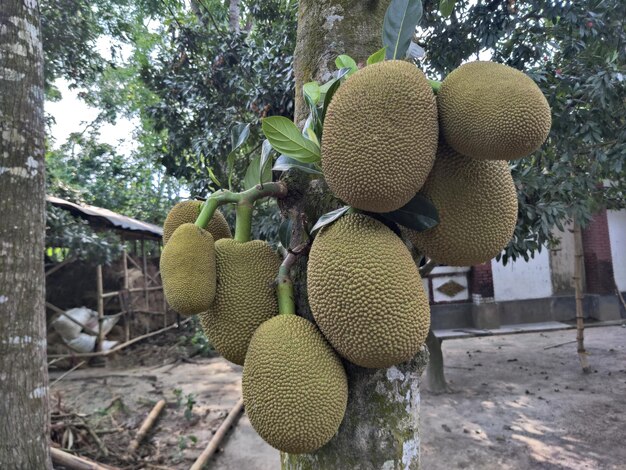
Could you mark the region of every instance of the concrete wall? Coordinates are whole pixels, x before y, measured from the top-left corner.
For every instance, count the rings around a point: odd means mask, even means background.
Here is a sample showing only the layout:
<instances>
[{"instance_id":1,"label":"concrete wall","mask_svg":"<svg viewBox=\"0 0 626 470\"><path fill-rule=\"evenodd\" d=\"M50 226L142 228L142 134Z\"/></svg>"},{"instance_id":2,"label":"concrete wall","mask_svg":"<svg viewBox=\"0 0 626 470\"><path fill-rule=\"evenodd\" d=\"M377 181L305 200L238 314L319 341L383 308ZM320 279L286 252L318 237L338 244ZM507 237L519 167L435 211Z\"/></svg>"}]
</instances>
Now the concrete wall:
<instances>
[{"instance_id":1,"label":"concrete wall","mask_svg":"<svg viewBox=\"0 0 626 470\"><path fill-rule=\"evenodd\" d=\"M574 235L571 231L573 227L571 223L564 226L564 232L556 230L553 234L560 240L560 244L554 249L550 251L550 267L552 275L552 282L553 292L555 295L564 294L570 294L574 292L573 280L575 257L575 250Z\"/></svg>"},{"instance_id":2,"label":"concrete wall","mask_svg":"<svg viewBox=\"0 0 626 470\"><path fill-rule=\"evenodd\" d=\"M617 211L611 210L607 212L607 217L609 232L611 250L615 280L620 291L626 291L626 210Z\"/></svg>"},{"instance_id":3,"label":"concrete wall","mask_svg":"<svg viewBox=\"0 0 626 470\"><path fill-rule=\"evenodd\" d=\"M535 257L526 262L522 259L519 259L515 262L510 262L504 267L501 262L492 261L492 268L494 288L494 298L497 302L504 301L541 298L549 297L553 294L550 266L550 258L549 251L545 248L539 253L535 253Z\"/></svg>"}]
</instances>

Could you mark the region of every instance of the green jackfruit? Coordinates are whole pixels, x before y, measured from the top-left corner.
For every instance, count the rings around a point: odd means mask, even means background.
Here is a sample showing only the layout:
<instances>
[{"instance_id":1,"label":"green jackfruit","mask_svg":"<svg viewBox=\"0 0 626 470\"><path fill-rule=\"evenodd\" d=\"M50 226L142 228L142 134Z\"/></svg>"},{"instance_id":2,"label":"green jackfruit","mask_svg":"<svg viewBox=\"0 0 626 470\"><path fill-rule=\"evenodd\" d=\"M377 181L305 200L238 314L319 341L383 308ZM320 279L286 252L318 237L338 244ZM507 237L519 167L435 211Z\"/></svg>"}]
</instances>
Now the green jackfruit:
<instances>
[{"instance_id":1,"label":"green jackfruit","mask_svg":"<svg viewBox=\"0 0 626 470\"><path fill-rule=\"evenodd\" d=\"M255 333L250 343L243 370L242 389L246 412L253 427L266 442L281 451L295 454L313 452L329 441L337 431L345 413L348 394L347 377L340 359L316 327L304 318L293 315L279 315L261 324Z\"/></svg>"},{"instance_id":2,"label":"green jackfruit","mask_svg":"<svg viewBox=\"0 0 626 470\"><path fill-rule=\"evenodd\" d=\"M433 169L420 193L432 201L439 213L440 223L434 227L420 233L410 230L405 232L418 250L438 262L452 266L470 266L488 261L502 251L511 239L516 225L518 209L516 189L507 162L503 161L474 159L461 155L442 142Z\"/></svg>"},{"instance_id":3,"label":"green jackfruit","mask_svg":"<svg viewBox=\"0 0 626 470\"><path fill-rule=\"evenodd\" d=\"M195 200L181 201L173 207L168 214L164 223L163 230L163 242L165 246L174 232L179 226L185 223L194 223L199 215L201 210L202 202ZM228 224L222 213L216 210L213 216L210 220L205 230L211 233L215 241L224 238L232 238L231 232Z\"/></svg>"},{"instance_id":4,"label":"green jackfruit","mask_svg":"<svg viewBox=\"0 0 626 470\"><path fill-rule=\"evenodd\" d=\"M387 212L395 210L407 203L421 187L432 167L436 152L438 135L437 109L434 95L428 81L420 70L412 64L402 61L384 61L364 68L353 74L335 93L325 118L321 151L323 172L331 190L337 197L356 208L373 212Z\"/></svg>"},{"instance_id":5,"label":"green jackfruit","mask_svg":"<svg viewBox=\"0 0 626 470\"><path fill-rule=\"evenodd\" d=\"M243 243L229 239L221 239L215 243L217 270L217 288L214 302L208 310L199 316L203 330L209 341L222 356L233 363L243 365L249 342L256 329L265 321L277 314L278 309L274 283L281 262L279 257L266 242L258 240Z\"/></svg>"},{"instance_id":6,"label":"green jackfruit","mask_svg":"<svg viewBox=\"0 0 626 470\"><path fill-rule=\"evenodd\" d=\"M430 324L429 302L416 266L408 250L400 238L383 224L362 214L348 214L329 226L322 229L313 242L308 263L308 292L311 309L316 322L324 335L341 356L360 366L374 368L383 368L411 359L424 343Z\"/></svg>"},{"instance_id":7,"label":"green jackfruit","mask_svg":"<svg viewBox=\"0 0 626 470\"><path fill-rule=\"evenodd\" d=\"M167 301L172 308L182 315L191 315L199 313L208 309L214 299L216 292L216 262L215 247L213 235L189 222L178 227L172 235L170 241L164 248L160 260L160 268L164 292Z\"/></svg>"},{"instance_id":8,"label":"green jackfruit","mask_svg":"<svg viewBox=\"0 0 626 470\"><path fill-rule=\"evenodd\" d=\"M437 95L441 132L450 146L463 155L479 159L506 160L515 159L528 155L538 149L547 138L551 125L551 112L547 101L539 88L531 78L516 69L497 63L480 61L465 64L456 69L445 78Z\"/></svg>"}]
</instances>

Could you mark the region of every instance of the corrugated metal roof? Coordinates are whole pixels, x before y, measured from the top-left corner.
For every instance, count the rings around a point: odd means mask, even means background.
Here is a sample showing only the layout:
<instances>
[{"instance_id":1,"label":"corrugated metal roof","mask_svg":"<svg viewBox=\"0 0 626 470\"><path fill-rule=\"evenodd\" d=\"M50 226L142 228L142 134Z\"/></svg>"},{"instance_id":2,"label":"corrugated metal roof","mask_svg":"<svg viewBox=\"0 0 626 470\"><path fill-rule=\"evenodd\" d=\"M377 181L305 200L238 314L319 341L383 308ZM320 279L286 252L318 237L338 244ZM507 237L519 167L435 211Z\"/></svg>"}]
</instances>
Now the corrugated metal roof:
<instances>
[{"instance_id":1,"label":"corrugated metal roof","mask_svg":"<svg viewBox=\"0 0 626 470\"><path fill-rule=\"evenodd\" d=\"M152 238L161 238L163 234L162 227L125 216L106 209L88 205L79 205L60 198L48 195L45 200L56 206L67 210L73 214L91 222L95 222L110 227L137 235L142 235Z\"/></svg>"}]
</instances>

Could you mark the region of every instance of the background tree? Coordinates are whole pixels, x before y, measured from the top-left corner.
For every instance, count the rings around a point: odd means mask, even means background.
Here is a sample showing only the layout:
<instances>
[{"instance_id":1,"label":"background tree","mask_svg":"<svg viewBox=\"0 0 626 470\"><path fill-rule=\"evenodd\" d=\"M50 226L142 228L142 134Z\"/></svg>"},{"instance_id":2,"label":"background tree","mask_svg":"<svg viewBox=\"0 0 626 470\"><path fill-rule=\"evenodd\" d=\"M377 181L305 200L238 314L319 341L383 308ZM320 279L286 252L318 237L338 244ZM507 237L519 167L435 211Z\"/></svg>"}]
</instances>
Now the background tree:
<instances>
[{"instance_id":1,"label":"background tree","mask_svg":"<svg viewBox=\"0 0 626 470\"><path fill-rule=\"evenodd\" d=\"M46 329L44 303L44 275L42 254L44 247L44 131L43 106L44 91L42 46L40 32L39 8L37 1L8 0L3 2L0 19L0 117L0 217L3 222L0 226L0 391L2 398L0 405L0 468L51 468L48 446L48 386L46 352Z\"/></svg>"}]
</instances>

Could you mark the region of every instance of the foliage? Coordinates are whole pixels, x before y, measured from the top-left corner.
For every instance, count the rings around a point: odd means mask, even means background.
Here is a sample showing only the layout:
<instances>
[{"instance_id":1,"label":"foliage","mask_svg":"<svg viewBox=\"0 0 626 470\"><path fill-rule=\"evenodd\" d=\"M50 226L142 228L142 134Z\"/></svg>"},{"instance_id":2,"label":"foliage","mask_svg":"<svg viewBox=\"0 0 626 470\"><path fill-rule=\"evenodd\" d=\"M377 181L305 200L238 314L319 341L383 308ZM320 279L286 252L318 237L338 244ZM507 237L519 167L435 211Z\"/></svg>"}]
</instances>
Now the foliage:
<instances>
[{"instance_id":1,"label":"foliage","mask_svg":"<svg viewBox=\"0 0 626 470\"><path fill-rule=\"evenodd\" d=\"M191 2L191 12L180 6L158 31L162 40L153 50L149 62L141 65L141 79L158 100L144 111L153 123L156 132L166 132L166 145L160 154L163 163L171 174L189 179L192 193L202 196L226 183L229 174L242 177L255 152L260 152L261 144L258 125L261 118L271 115L293 116L293 87L292 54L295 44L295 31L296 3L285 0L274 0L263 2L250 2L242 11L240 22L244 27L238 31L229 27L228 6L218 2ZM242 152L229 168L227 156L231 153L230 130L238 123L251 124L251 134ZM242 182L237 178L231 182L235 188L241 187ZM210 170L214 177L208 178Z\"/></svg>"},{"instance_id":2,"label":"foliage","mask_svg":"<svg viewBox=\"0 0 626 470\"><path fill-rule=\"evenodd\" d=\"M445 19L439 10L440 4L433 0L424 1L424 19L418 41L427 50L427 56L421 65L431 75L441 78L464 62L486 56L524 71L535 80L546 96L552 109L553 125L547 144L530 157L514 162L512 169L520 199L519 218L513 241L506 249L503 262L520 256L527 259L544 245L554 242L553 231L561 228L565 221L575 219L584 226L598 209L624 207L626 184L626 115L623 110L626 97L624 77L626 60L626 31L623 18L626 14L626 4L618 0L553 1L481 2L457 0L450 17Z\"/></svg>"},{"instance_id":3,"label":"foliage","mask_svg":"<svg viewBox=\"0 0 626 470\"><path fill-rule=\"evenodd\" d=\"M176 203L180 185L176 180L166 175L163 168L157 163L119 154L113 146L98 142L97 134L82 135L74 133L68 141L57 149L49 151L46 157L48 184L48 193L74 201L111 209L126 215L141 220L161 224L170 208Z\"/></svg>"},{"instance_id":4,"label":"foliage","mask_svg":"<svg viewBox=\"0 0 626 470\"><path fill-rule=\"evenodd\" d=\"M112 232L96 232L85 220L74 217L67 211L48 204L47 209L46 232L46 260L52 262L60 262L69 257L81 260L88 260L100 264L110 264L121 255L121 242L118 236Z\"/></svg>"}]
</instances>

